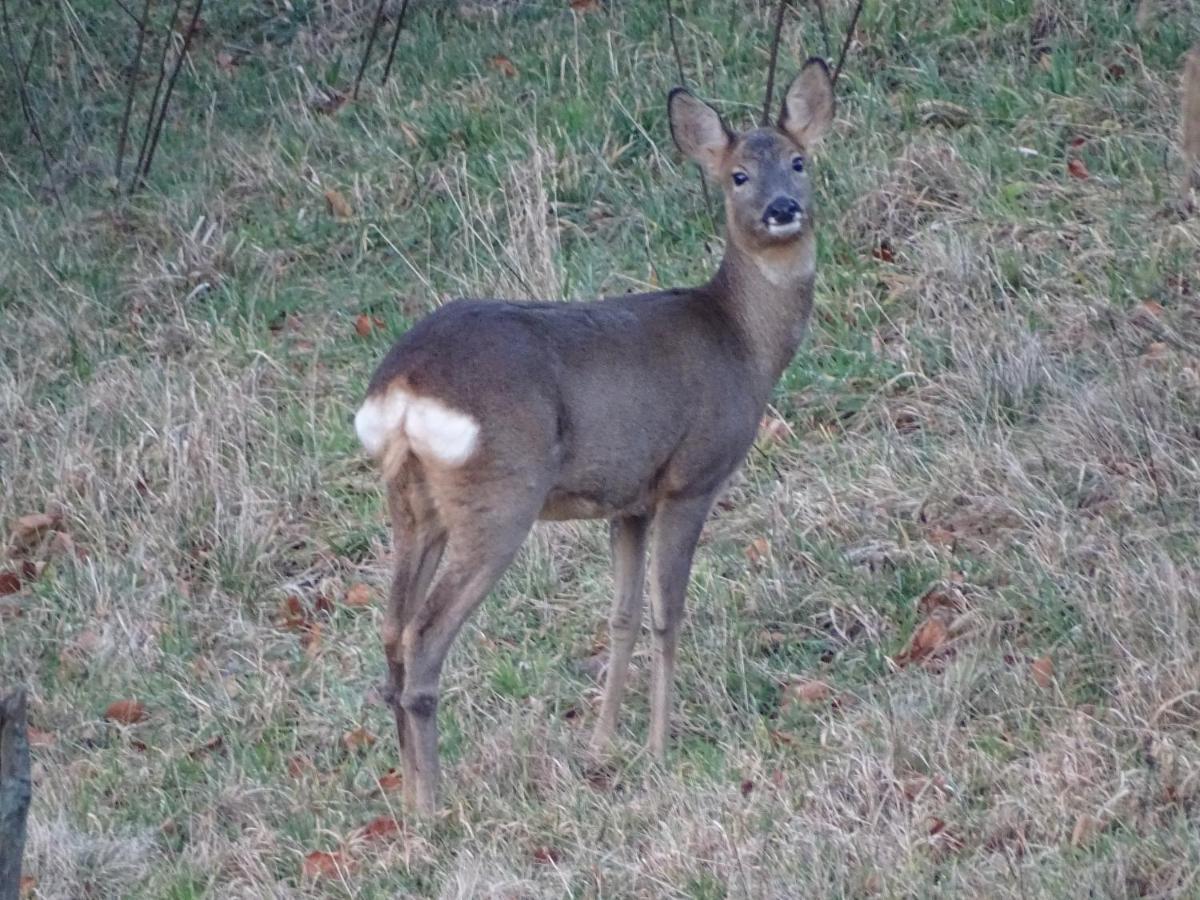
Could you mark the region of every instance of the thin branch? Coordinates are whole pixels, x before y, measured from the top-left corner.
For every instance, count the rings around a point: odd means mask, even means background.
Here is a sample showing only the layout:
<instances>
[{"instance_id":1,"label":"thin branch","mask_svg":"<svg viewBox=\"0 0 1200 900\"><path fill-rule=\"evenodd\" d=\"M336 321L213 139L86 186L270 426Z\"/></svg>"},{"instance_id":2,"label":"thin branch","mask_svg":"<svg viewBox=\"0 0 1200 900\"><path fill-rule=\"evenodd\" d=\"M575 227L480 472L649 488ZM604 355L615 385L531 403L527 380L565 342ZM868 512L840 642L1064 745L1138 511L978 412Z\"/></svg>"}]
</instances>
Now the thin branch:
<instances>
[{"instance_id":1,"label":"thin branch","mask_svg":"<svg viewBox=\"0 0 1200 900\"><path fill-rule=\"evenodd\" d=\"M673 9L672 0L666 0L666 6L669 36L677 65L678 75L680 86L686 86L686 77L674 26L675 16ZM710 221L715 221L715 217L711 198L706 179L703 172L696 170L699 180L706 208Z\"/></svg>"},{"instance_id":2,"label":"thin branch","mask_svg":"<svg viewBox=\"0 0 1200 900\"><path fill-rule=\"evenodd\" d=\"M175 62L160 109L154 132L144 164L134 183L139 184L148 176L159 141L173 91L179 74L187 57L193 37L197 31L199 19L205 0L196 0L191 19L184 37L183 44Z\"/></svg>"},{"instance_id":3,"label":"thin branch","mask_svg":"<svg viewBox=\"0 0 1200 900\"><path fill-rule=\"evenodd\" d=\"M840 75L846 56L854 35L856 26L863 7L863 0L858 0L853 15L846 33L844 41L832 78L832 82L835 86Z\"/></svg>"},{"instance_id":4,"label":"thin branch","mask_svg":"<svg viewBox=\"0 0 1200 900\"><path fill-rule=\"evenodd\" d=\"M354 84L352 95L353 99L357 100L359 96L359 88L381 25L385 5L388 0L380 0L374 16L367 43Z\"/></svg>"},{"instance_id":5,"label":"thin branch","mask_svg":"<svg viewBox=\"0 0 1200 900\"><path fill-rule=\"evenodd\" d=\"M771 108L774 97L774 87L778 50L785 11L789 0L778 0L777 13L771 48L763 109L760 123L763 127L769 124Z\"/></svg>"},{"instance_id":6,"label":"thin branch","mask_svg":"<svg viewBox=\"0 0 1200 900\"><path fill-rule=\"evenodd\" d=\"M160 59L157 81L150 102L135 170L135 175L128 188L128 193L132 194L136 188L136 182L143 168L152 132L159 100L163 84L166 78L167 60L172 40L174 24L182 7L183 0L175 0L175 4L168 22Z\"/></svg>"},{"instance_id":7,"label":"thin branch","mask_svg":"<svg viewBox=\"0 0 1200 900\"><path fill-rule=\"evenodd\" d=\"M38 147L50 187L60 212L64 212L64 206L55 181L50 157L45 145L27 89L27 82L22 76L22 69L28 71L29 65L22 67L19 62L10 24L7 0L0 0L0 9L10 63L16 83L17 92L23 115Z\"/></svg>"},{"instance_id":8,"label":"thin branch","mask_svg":"<svg viewBox=\"0 0 1200 900\"><path fill-rule=\"evenodd\" d=\"M399 39L409 2L409 0L403 0L399 13L389 49L387 60L381 83L386 84L388 80L393 63Z\"/></svg>"},{"instance_id":9,"label":"thin branch","mask_svg":"<svg viewBox=\"0 0 1200 900\"><path fill-rule=\"evenodd\" d=\"M121 180L130 119L135 97L151 9L153 0L145 0L142 18L139 22L138 38L136 50L132 63L126 100L119 132L115 166L115 176L119 188Z\"/></svg>"},{"instance_id":10,"label":"thin branch","mask_svg":"<svg viewBox=\"0 0 1200 900\"><path fill-rule=\"evenodd\" d=\"M129 16L134 22L140 26L144 27L149 23L145 18L139 20L132 10L121 0L114 0L117 6Z\"/></svg>"},{"instance_id":11,"label":"thin branch","mask_svg":"<svg viewBox=\"0 0 1200 900\"><path fill-rule=\"evenodd\" d=\"M824 0L814 0L818 15L819 25L822 35L824 53L824 57L828 60L831 56L831 51L830 36L826 14Z\"/></svg>"},{"instance_id":12,"label":"thin branch","mask_svg":"<svg viewBox=\"0 0 1200 900\"><path fill-rule=\"evenodd\" d=\"M29 54L22 71L22 82L27 84L35 56L46 29L46 23L44 19L40 24L39 29L32 43Z\"/></svg>"}]
</instances>

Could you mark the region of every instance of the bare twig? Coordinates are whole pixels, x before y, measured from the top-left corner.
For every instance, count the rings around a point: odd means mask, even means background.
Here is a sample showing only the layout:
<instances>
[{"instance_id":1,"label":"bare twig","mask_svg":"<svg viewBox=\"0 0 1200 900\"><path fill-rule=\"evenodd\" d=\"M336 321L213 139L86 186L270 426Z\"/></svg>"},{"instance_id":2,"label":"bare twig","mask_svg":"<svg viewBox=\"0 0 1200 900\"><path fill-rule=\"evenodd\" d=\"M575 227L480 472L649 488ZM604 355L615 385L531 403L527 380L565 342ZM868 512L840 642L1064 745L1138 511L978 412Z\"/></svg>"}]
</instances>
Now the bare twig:
<instances>
[{"instance_id":1,"label":"bare twig","mask_svg":"<svg viewBox=\"0 0 1200 900\"><path fill-rule=\"evenodd\" d=\"M850 21L840 53L832 78L832 82L835 86L843 67L844 62L855 32L856 25L862 11L863 5L863 0L858 0Z\"/></svg>"},{"instance_id":2,"label":"bare twig","mask_svg":"<svg viewBox=\"0 0 1200 900\"><path fill-rule=\"evenodd\" d=\"M131 66L127 96L119 132L115 166L115 176L119 188L121 180L130 119L135 96L153 0L145 0L142 18L138 23L138 38L135 52Z\"/></svg>"},{"instance_id":3,"label":"bare twig","mask_svg":"<svg viewBox=\"0 0 1200 900\"><path fill-rule=\"evenodd\" d=\"M179 74L187 57L193 37L196 32L199 19L205 0L197 0L185 34L182 46L177 57L163 97L154 131L142 169L137 174L131 188L142 183L150 171L168 109L171 97Z\"/></svg>"},{"instance_id":4,"label":"bare twig","mask_svg":"<svg viewBox=\"0 0 1200 900\"><path fill-rule=\"evenodd\" d=\"M27 74L32 60L32 55L24 67L20 64L13 39L7 4L7 0L0 0L0 9L9 58L23 115L38 147L50 188L61 213L64 209L62 199L55 181L50 156L45 145L32 103L27 90L27 82L23 74Z\"/></svg>"},{"instance_id":5,"label":"bare twig","mask_svg":"<svg viewBox=\"0 0 1200 900\"><path fill-rule=\"evenodd\" d=\"M686 77L681 54L677 40L674 25L675 21L672 0L666 0L669 38L672 46L676 62L680 86L686 86ZM703 172L697 171L707 213L711 221L714 219L714 212L711 198Z\"/></svg>"},{"instance_id":6,"label":"bare twig","mask_svg":"<svg viewBox=\"0 0 1200 900\"><path fill-rule=\"evenodd\" d=\"M131 195L136 188L138 174L142 171L153 129L159 99L166 76L168 55L172 41L174 25L184 0L176 0L167 24L167 28L160 57L158 76L150 102L134 174L128 189Z\"/></svg>"},{"instance_id":7,"label":"bare twig","mask_svg":"<svg viewBox=\"0 0 1200 900\"><path fill-rule=\"evenodd\" d=\"M819 26L822 34L824 57L828 60L831 56L831 50L830 37L824 2L824 0L814 0L818 15Z\"/></svg>"},{"instance_id":8,"label":"bare twig","mask_svg":"<svg viewBox=\"0 0 1200 900\"><path fill-rule=\"evenodd\" d=\"M16 690L9 696L0 698L0 900L18 900L21 893L21 867L26 835L26 821L32 793L25 696L23 690Z\"/></svg>"},{"instance_id":9,"label":"bare twig","mask_svg":"<svg viewBox=\"0 0 1200 900\"><path fill-rule=\"evenodd\" d=\"M381 83L386 84L388 80L393 63L398 43L399 38L404 22L409 0L403 0L398 16L393 34L385 67Z\"/></svg>"},{"instance_id":10,"label":"bare twig","mask_svg":"<svg viewBox=\"0 0 1200 900\"><path fill-rule=\"evenodd\" d=\"M358 72L355 79L352 95L354 99L358 100L360 84L369 61L381 24L385 5L388 0L379 0L373 20L366 47L364 51Z\"/></svg>"},{"instance_id":11,"label":"bare twig","mask_svg":"<svg viewBox=\"0 0 1200 900\"><path fill-rule=\"evenodd\" d=\"M760 124L764 126L769 125L774 96L774 87L778 50L783 22L788 0L778 0L777 11L774 32L772 40L763 108Z\"/></svg>"}]
</instances>

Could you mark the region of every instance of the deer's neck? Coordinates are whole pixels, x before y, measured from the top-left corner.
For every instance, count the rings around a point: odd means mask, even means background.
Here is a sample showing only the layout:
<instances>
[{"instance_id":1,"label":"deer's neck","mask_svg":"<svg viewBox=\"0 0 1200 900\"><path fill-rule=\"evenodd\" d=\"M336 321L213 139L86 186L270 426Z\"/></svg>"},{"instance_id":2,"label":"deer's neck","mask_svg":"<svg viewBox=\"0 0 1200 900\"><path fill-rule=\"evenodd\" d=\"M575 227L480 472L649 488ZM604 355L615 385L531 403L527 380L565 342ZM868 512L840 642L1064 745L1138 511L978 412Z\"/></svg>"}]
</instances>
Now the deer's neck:
<instances>
[{"instance_id":1,"label":"deer's neck","mask_svg":"<svg viewBox=\"0 0 1200 900\"><path fill-rule=\"evenodd\" d=\"M760 390L768 394L792 358L804 334L812 308L816 252L815 236L810 230L793 243L764 251L753 252L742 247L732 238L728 241L725 255L711 286L754 361L760 378Z\"/></svg>"}]
</instances>

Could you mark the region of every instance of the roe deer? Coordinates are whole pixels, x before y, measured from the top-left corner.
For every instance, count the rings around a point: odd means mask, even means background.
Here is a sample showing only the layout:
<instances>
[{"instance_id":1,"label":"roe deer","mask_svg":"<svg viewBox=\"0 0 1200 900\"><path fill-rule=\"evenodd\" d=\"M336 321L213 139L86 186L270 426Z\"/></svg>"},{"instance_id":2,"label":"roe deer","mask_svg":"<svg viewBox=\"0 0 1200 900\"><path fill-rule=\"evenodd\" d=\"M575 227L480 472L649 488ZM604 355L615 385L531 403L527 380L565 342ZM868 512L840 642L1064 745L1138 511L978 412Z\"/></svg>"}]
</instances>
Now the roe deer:
<instances>
[{"instance_id":1,"label":"roe deer","mask_svg":"<svg viewBox=\"0 0 1200 900\"><path fill-rule=\"evenodd\" d=\"M810 58L787 90L778 124L735 135L713 109L680 87L669 94L669 121L676 145L724 189L727 242L722 265L706 285L580 303L461 300L448 303L404 334L377 368L354 423L365 449L381 462L394 532L395 571L382 634L389 670L387 690L401 747L406 805L426 813L434 809L438 781L437 713L441 667L455 636L514 557L537 519L609 518L615 580L609 669L591 750L600 754L611 739L642 614L645 549L648 543L653 650L649 749L660 756L667 742L678 636L694 549L715 496L750 449L769 395L800 341L811 311L816 250L807 156L834 118L833 86L824 62Z\"/></svg>"}]
</instances>

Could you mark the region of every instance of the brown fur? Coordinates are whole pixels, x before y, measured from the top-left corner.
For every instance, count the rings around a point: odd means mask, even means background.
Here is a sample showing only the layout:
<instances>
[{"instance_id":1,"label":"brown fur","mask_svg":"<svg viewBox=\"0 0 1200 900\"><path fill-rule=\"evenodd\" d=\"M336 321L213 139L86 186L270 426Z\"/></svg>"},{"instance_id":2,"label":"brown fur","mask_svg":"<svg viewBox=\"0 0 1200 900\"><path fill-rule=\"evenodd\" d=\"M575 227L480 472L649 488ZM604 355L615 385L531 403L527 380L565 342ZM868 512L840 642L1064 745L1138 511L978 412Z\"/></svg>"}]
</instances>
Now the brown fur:
<instances>
[{"instance_id":1,"label":"brown fur","mask_svg":"<svg viewBox=\"0 0 1200 900\"><path fill-rule=\"evenodd\" d=\"M654 647L649 747L661 755L667 739L674 662L692 555L713 499L749 449L771 390L801 340L811 309L815 251L811 188L797 166L832 118L832 87L824 64L809 62L788 93L780 125L733 136L712 109L684 92L673 92L670 102L672 129L682 149L725 186L728 241L725 257L713 280L699 287L609 298L592 303L519 303L473 300L454 301L418 324L397 342L372 377L367 396L375 399L399 388L414 396L432 398L479 423L479 442L461 465L447 465L428 453L421 458L397 427L382 454L395 537L396 571L384 632L391 698L403 751L406 798L421 811L433 809L438 777L436 710L442 662L457 632L511 561L536 519L609 518L616 584L609 675L592 746L602 752L611 737L641 616L647 543ZM793 203L800 214L783 222L773 211ZM734 170L746 174L745 184L731 184Z\"/></svg>"}]
</instances>

